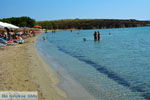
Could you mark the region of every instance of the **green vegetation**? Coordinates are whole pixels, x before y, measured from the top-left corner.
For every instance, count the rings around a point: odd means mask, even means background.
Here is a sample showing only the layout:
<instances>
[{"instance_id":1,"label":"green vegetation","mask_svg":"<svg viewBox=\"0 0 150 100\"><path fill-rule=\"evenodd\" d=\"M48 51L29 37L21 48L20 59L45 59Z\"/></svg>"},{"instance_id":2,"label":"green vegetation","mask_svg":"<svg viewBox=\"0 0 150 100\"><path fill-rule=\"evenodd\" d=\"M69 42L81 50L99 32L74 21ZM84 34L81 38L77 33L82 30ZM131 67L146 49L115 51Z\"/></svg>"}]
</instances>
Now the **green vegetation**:
<instances>
[{"instance_id":1,"label":"green vegetation","mask_svg":"<svg viewBox=\"0 0 150 100\"><path fill-rule=\"evenodd\" d=\"M95 29L110 28L119 28L134 27L140 27L147 26L150 22L148 21L140 21L132 19L128 20L123 20L107 19L66 19L68 20L63 20L47 21L40 21L36 22L36 24L41 25L43 28L48 29Z\"/></svg>"},{"instance_id":2,"label":"green vegetation","mask_svg":"<svg viewBox=\"0 0 150 100\"><path fill-rule=\"evenodd\" d=\"M11 17L13 18L8 18L0 19L0 21L10 23L20 27L33 27L35 25L40 25L43 27L41 28L48 29L95 29L112 28L118 28L135 27L141 27L145 26L150 25L150 21L140 21L132 19L128 20L124 20L110 19L70 19L62 20L46 21L37 21L37 22L33 19L29 17Z\"/></svg>"},{"instance_id":3,"label":"green vegetation","mask_svg":"<svg viewBox=\"0 0 150 100\"><path fill-rule=\"evenodd\" d=\"M58 26L54 23L56 22L50 21L42 21L40 22L36 22L36 24L42 26L42 28L47 29L58 29Z\"/></svg>"},{"instance_id":4,"label":"green vegetation","mask_svg":"<svg viewBox=\"0 0 150 100\"><path fill-rule=\"evenodd\" d=\"M24 17L26 16L22 17L16 17L8 18L0 19L0 21L9 23L20 27L33 27L35 24L35 20L29 17Z\"/></svg>"}]
</instances>

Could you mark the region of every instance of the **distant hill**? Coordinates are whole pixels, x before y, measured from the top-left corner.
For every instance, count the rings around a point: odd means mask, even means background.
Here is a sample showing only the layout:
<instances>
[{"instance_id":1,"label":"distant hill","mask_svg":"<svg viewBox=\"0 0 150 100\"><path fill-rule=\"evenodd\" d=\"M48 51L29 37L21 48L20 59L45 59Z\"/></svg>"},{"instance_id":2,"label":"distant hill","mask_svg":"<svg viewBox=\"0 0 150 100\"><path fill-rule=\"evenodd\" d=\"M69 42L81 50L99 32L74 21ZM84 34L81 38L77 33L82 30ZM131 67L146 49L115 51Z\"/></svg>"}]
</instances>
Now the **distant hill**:
<instances>
[{"instance_id":1,"label":"distant hill","mask_svg":"<svg viewBox=\"0 0 150 100\"><path fill-rule=\"evenodd\" d=\"M36 24L41 25L43 28L48 29L99 29L114 28L120 28L135 27L139 27L148 26L150 25L150 21L141 21L133 19L126 20L114 19L64 19L66 20L62 20L46 21L40 21L36 22Z\"/></svg>"}]
</instances>

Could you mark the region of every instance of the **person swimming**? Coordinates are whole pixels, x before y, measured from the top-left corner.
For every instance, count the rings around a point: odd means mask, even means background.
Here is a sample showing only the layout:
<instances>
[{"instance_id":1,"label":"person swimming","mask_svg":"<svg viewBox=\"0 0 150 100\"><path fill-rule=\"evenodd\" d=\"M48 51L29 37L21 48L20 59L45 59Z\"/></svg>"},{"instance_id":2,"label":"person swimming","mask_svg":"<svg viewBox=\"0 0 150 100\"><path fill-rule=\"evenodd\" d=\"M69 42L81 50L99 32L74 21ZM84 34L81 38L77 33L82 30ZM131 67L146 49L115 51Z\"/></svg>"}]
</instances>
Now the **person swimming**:
<instances>
[{"instance_id":1,"label":"person swimming","mask_svg":"<svg viewBox=\"0 0 150 100\"><path fill-rule=\"evenodd\" d=\"M46 40L46 37L45 36L41 37L44 39L42 40Z\"/></svg>"},{"instance_id":2,"label":"person swimming","mask_svg":"<svg viewBox=\"0 0 150 100\"><path fill-rule=\"evenodd\" d=\"M86 38L83 38L84 43L86 40Z\"/></svg>"}]
</instances>

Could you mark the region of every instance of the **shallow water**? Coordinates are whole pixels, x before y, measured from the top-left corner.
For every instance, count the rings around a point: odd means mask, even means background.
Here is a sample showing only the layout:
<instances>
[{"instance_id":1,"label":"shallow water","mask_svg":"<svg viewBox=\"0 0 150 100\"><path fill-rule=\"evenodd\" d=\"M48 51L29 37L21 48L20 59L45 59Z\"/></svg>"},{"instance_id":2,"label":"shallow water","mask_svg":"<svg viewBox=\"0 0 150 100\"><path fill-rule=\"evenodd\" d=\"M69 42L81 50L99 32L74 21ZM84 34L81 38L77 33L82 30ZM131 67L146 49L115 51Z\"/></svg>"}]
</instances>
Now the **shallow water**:
<instances>
[{"instance_id":1,"label":"shallow water","mask_svg":"<svg viewBox=\"0 0 150 100\"><path fill-rule=\"evenodd\" d=\"M149 70L150 64L149 60L150 58L150 27L145 27L141 28L133 28L111 29L87 30L77 30L72 32L68 31L61 31L54 33L48 33L43 35L48 39L45 41L42 40L42 36L38 39L37 47L40 52L45 58L49 64L53 66L53 68L58 76L59 76L61 80L60 87L66 91L71 99L69 100L83 100L80 98L74 98L78 95L74 95L75 93L79 93L81 97L91 100L95 99L110 100L143 100L145 99L150 100L150 68ZM101 42L93 42L93 35L94 31L101 31ZM86 42L83 41L83 38L86 38ZM72 94L71 91L71 87L75 87L72 90ZM82 92L84 95L83 97ZM69 83L63 83L68 82Z\"/></svg>"}]
</instances>

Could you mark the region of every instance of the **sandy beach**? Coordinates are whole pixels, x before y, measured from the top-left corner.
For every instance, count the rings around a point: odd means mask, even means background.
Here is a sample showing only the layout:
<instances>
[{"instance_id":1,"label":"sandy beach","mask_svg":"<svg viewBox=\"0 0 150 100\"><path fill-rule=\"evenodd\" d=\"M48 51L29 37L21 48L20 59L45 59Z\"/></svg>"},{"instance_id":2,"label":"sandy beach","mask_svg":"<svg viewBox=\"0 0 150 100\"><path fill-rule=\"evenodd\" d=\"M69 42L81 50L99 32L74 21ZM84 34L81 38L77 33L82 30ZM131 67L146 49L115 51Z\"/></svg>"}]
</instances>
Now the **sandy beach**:
<instances>
[{"instance_id":1,"label":"sandy beach","mask_svg":"<svg viewBox=\"0 0 150 100\"><path fill-rule=\"evenodd\" d=\"M38 91L39 100L65 100L66 96L66 95L63 91L58 88L57 87L57 83L59 82L58 78L54 75L52 71L48 66L38 54L35 48L35 41L37 37L36 37L31 39L31 38L26 40L26 43L9 47L0 48L0 91Z\"/></svg>"}]
</instances>

